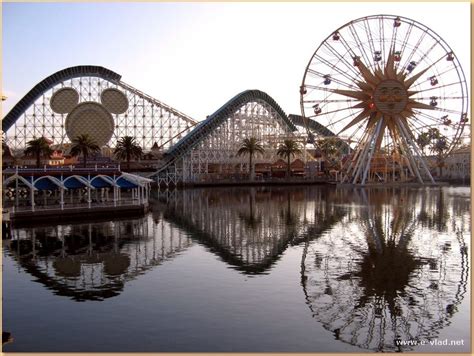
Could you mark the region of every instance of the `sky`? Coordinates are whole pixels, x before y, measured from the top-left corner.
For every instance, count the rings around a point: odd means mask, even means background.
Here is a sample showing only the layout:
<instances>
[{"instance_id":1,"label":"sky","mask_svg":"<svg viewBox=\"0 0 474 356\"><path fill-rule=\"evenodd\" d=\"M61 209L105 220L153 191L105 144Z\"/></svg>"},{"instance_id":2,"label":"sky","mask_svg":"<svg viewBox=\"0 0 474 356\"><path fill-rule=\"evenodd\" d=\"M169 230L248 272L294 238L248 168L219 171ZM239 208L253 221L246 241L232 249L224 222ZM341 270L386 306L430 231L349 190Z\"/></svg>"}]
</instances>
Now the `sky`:
<instances>
[{"instance_id":1,"label":"sky","mask_svg":"<svg viewBox=\"0 0 474 356\"><path fill-rule=\"evenodd\" d=\"M299 90L307 64L322 41L334 31L348 22L364 16L383 14L398 15L418 21L431 29L445 40L459 59L469 82L470 75L470 2L412 3L227 3L121 3L2 3L2 93L8 97L1 108L3 116L36 84L58 70L77 65L99 65L121 74L124 82L150 95L199 121L210 115L238 93L248 89L259 89L270 95L287 113L300 114Z\"/></svg>"}]
</instances>

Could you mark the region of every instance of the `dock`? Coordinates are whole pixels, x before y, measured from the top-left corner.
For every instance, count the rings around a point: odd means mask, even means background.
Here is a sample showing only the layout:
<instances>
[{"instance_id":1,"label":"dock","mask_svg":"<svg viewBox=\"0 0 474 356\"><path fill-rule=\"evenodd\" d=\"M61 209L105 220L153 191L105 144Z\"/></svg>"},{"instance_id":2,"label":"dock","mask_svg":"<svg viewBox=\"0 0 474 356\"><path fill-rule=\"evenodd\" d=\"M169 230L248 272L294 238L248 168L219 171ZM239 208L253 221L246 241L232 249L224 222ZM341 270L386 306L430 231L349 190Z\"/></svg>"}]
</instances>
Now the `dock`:
<instances>
[{"instance_id":1,"label":"dock","mask_svg":"<svg viewBox=\"0 0 474 356\"><path fill-rule=\"evenodd\" d=\"M71 207L66 209L54 208L32 210L18 211L11 213L10 221L13 226L18 227L36 225L50 225L56 223L70 223L84 221L96 221L107 220L111 218L133 218L143 216L149 209L149 204L124 204L116 206L111 205L99 206L94 206L90 208L84 207Z\"/></svg>"}]
</instances>

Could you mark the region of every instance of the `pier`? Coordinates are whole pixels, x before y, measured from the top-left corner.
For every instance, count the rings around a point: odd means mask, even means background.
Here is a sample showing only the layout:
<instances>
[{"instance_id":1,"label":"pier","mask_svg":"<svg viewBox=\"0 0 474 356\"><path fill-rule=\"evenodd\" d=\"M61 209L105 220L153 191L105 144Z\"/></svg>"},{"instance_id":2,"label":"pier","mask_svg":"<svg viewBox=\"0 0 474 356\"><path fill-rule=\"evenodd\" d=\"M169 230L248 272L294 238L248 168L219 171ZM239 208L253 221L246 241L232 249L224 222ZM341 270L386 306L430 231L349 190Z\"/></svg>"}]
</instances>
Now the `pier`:
<instances>
[{"instance_id":1,"label":"pier","mask_svg":"<svg viewBox=\"0 0 474 356\"><path fill-rule=\"evenodd\" d=\"M134 215L145 212L148 207L148 201L152 180L133 174L120 171L119 167L93 168L79 168L69 167L33 169L17 167L13 169L6 169L2 171L3 187L3 207L4 211L2 227L4 232L8 230L10 223L38 222L42 220L52 220L78 218L92 218L111 214Z\"/></svg>"}]
</instances>

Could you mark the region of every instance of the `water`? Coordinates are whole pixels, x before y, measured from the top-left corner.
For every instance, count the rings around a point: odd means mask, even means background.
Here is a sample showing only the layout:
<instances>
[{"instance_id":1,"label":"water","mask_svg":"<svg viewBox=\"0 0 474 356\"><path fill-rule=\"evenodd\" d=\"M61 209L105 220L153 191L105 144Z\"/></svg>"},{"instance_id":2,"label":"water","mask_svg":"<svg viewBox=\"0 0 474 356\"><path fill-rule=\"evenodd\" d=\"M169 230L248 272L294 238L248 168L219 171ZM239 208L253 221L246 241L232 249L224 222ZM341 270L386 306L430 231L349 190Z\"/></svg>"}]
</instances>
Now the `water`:
<instances>
[{"instance_id":1,"label":"water","mask_svg":"<svg viewBox=\"0 0 474 356\"><path fill-rule=\"evenodd\" d=\"M19 228L13 231L13 240L3 242L3 329L12 333L14 341L4 345L3 351L72 352L363 352L371 351L464 352L470 351L470 290L469 281L470 189L465 187L354 190L323 187L247 188L208 188L155 193L151 212L141 219L72 225Z\"/></svg>"}]
</instances>

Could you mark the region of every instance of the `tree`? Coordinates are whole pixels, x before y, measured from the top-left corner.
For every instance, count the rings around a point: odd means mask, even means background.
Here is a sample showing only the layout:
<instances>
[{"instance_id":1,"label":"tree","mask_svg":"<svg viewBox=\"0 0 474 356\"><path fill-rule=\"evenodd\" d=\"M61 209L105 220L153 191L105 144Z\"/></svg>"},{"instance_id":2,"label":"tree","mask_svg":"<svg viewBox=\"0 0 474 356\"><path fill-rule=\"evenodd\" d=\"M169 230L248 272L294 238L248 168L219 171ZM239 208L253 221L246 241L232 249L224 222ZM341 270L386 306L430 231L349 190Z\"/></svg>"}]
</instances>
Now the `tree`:
<instances>
[{"instance_id":1,"label":"tree","mask_svg":"<svg viewBox=\"0 0 474 356\"><path fill-rule=\"evenodd\" d=\"M143 151L141 147L137 143L135 138L130 136L125 136L118 140L117 145L114 151L114 155L119 159L122 160L126 159L127 163L127 169L131 168L130 167L130 161L132 157L139 158L143 155Z\"/></svg>"},{"instance_id":2,"label":"tree","mask_svg":"<svg viewBox=\"0 0 474 356\"><path fill-rule=\"evenodd\" d=\"M439 135L431 144L431 150L437 154L437 164L439 168L440 172L440 176L442 176L442 168L444 165L444 161L443 157L445 153L448 149L449 147L448 143L448 139L444 136L443 135Z\"/></svg>"},{"instance_id":3,"label":"tree","mask_svg":"<svg viewBox=\"0 0 474 356\"><path fill-rule=\"evenodd\" d=\"M87 157L92 153L100 151L100 147L96 143L88 134L82 134L73 139L72 142L70 153L73 157L79 156L81 153L83 157L83 164L85 169L87 162Z\"/></svg>"},{"instance_id":4,"label":"tree","mask_svg":"<svg viewBox=\"0 0 474 356\"><path fill-rule=\"evenodd\" d=\"M336 137L326 137L318 141L318 145L324 158L325 164L325 169L327 172L331 168L337 168L336 165L339 161L338 159L341 151L340 150L342 143L340 139Z\"/></svg>"},{"instance_id":5,"label":"tree","mask_svg":"<svg viewBox=\"0 0 474 356\"><path fill-rule=\"evenodd\" d=\"M287 139L278 147L277 154L278 156L287 158L287 178L291 177L290 176L290 159L291 157L301 153L298 143L293 140L289 139Z\"/></svg>"},{"instance_id":6,"label":"tree","mask_svg":"<svg viewBox=\"0 0 474 356\"><path fill-rule=\"evenodd\" d=\"M24 152L25 156L32 156L36 157L36 167L39 168L41 163L41 157L44 156L49 157L53 152L49 145L48 141L43 137L39 137L41 138L31 140L27 142L27 147Z\"/></svg>"},{"instance_id":7,"label":"tree","mask_svg":"<svg viewBox=\"0 0 474 356\"><path fill-rule=\"evenodd\" d=\"M332 158L338 154L339 152L339 145L340 143L338 139L331 137L326 137L318 142L318 146L320 147L322 152L325 157Z\"/></svg>"},{"instance_id":8,"label":"tree","mask_svg":"<svg viewBox=\"0 0 474 356\"><path fill-rule=\"evenodd\" d=\"M428 133L430 140L434 140L440 138L441 134L438 128L430 128L427 133Z\"/></svg>"},{"instance_id":9,"label":"tree","mask_svg":"<svg viewBox=\"0 0 474 356\"><path fill-rule=\"evenodd\" d=\"M430 134L429 132L423 132L419 134L416 140L416 142L421 149L423 154L425 154L425 148L429 145L431 141Z\"/></svg>"},{"instance_id":10,"label":"tree","mask_svg":"<svg viewBox=\"0 0 474 356\"><path fill-rule=\"evenodd\" d=\"M249 172L250 180L253 180L254 176L253 167L253 158L254 154L259 154L257 153L263 154L265 151L261 144L258 141L255 137L249 137L251 138L246 138L244 139L240 148L237 153L238 157L244 154L248 154L249 156Z\"/></svg>"}]
</instances>

